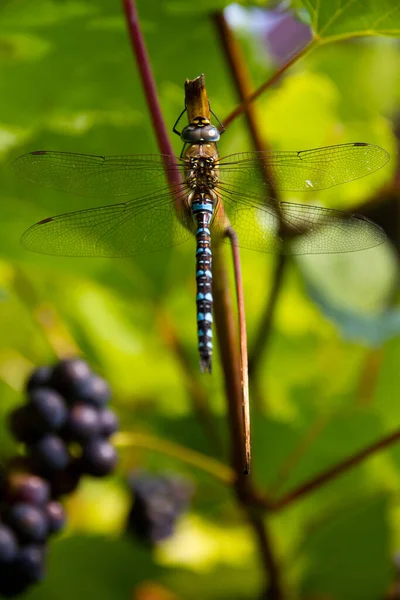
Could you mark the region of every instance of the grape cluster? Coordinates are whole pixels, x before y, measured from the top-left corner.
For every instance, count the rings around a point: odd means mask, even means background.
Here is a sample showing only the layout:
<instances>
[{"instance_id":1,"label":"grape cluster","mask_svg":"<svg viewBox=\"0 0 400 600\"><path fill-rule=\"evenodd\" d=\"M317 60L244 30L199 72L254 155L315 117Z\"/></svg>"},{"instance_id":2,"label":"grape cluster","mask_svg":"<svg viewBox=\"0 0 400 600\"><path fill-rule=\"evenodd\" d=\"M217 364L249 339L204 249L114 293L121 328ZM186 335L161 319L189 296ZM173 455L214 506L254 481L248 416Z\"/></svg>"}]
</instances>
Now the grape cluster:
<instances>
[{"instance_id":1,"label":"grape cluster","mask_svg":"<svg viewBox=\"0 0 400 600\"><path fill-rule=\"evenodd\" d=\"M9 425L13 434L25 447L25 456L12 459L0 475L0 596L7 597L18 595L31 584L39 581L44 577L45 561L45 545L49 537L64 527L65 519L63 507L58 501L59 497L72 492L84 474L100 477L110 474L116 466L118 454L108 438L118 430L118 422L114 413L107 407L110 397L110 390L105 380L92 372L86 362L81 359L62 360L52 367L40 367L34 371L27 383L27 402L9 415Z\"/></svg>"},{"instance_id":2,"label":"grape cluster","mask_svg":"<svg viewBox=\"0 0 400 600\"><path fill-rule=\"evenodd\" d=\"M65 520L64 510L61 504L51 498L51 491L50 484L42 478L34 474L14 469L12 462L3 476L0 488L1 503L0 542L0 596L9 597L20 594L30 585L43 579L45 572L45 544L48 538L57 532L64 526Z\"/></svg>"},{"instance_id":3,"label":"grape cluster","mask_svg":"<svg viewBox=\"0 0 400 600\"><path fill-rule=\"evenodd\" d=\"M129 533L152 545L156 544L173 535L176 522L187 507L192 495L192 486L186 481L179 477L149 475L141 473L133 473L129 478L128 483L130 490L133 494L133 504L128 517L126 528Z\"/></svg>"},{"instance_id":4,"label":"grape cluster","mask_svg":"<svg viewBox=\"0 0 400 600\"><path fill-rule=\"evenodd\" d=\"M33 471L51 482L53 498L74 491L82 474L102 477L112 472L117 462L117 455L114 447L109 440L110 436L118 430L118 422L116 416L107 406L110 398L110 389L105 380L92 372L86 362L81 359L62 360L53 367L41 367L34 371L27 384L28 402L10 413L10 427L15 437L26 445L26 453Z\"/></svg>"}]
</instances>

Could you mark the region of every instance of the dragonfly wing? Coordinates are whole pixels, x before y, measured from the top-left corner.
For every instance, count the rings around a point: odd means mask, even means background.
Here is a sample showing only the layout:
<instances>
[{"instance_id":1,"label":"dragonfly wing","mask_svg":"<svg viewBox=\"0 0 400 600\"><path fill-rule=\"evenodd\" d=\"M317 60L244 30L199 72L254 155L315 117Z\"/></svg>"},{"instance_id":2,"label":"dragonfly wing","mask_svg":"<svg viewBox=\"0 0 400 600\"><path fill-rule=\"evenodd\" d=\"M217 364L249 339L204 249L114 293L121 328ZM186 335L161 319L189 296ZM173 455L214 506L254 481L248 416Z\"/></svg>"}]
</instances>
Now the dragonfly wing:
<instances>
[{"instance_id":1,"label":"dragonfly wing","mask_svg":"<svg viewBox=\"0 0 400 600\"><path fill-rule=\"evenodd\" d=\"M99 156L49 151L37 151L18 157L13 164L15 171L31 182L50 188L65 191L84 196L102 196L115 197L135 194L140 195L147 193L165 183L165 171L175 171L178 175L182 166L174 156L164 155Z\"/></svg>"},{"instance_id":2,"label":"dragonfly wing","mask_svg":"<svg viewBox=\"0 0 400 600\"><path fill-rule=\"evenodd\" d=\"M253 250L272 253L303 254L339 253L363 250L384 243L386 236L381 228L361 215L315 206L284 202L266 205L262 198L243 194L241 190L223 188L220 193L232 226L238 235L238 242L241 247Z\"/></svg>"},{"instance_id":3,"label":"dragonfly wing","mask_svg":"<svg viewBox=\"0 0 400 600\"><path fill-rule=\"evenodd\" d=\"M359 142L294 152L253 152L231 155L220 159L220 173L221 183L232 184L259 192L261 185L266 189L265 176L266 172L276 189L291 191L309 191L326 189L330 187L363 177L379 169L387 163L389 159L388 153L378 146Z\"/></svg>"},{"instance_id":4,"label":"dragonfly wing","mask_svg":"<svg viewBox=\"0 0 400 600\"><path fill-rule=\"evenodd\" d=\"M176 217L174 202L176 197L164 188L151 196L116 204L69 213L47 218L30 227L21 237L21 243L24 248L40 253L56 255L90 257L124 257L158 250L182 243L191 236L191 232ZM183 200L186 192L182 189L181 194Z\"/></svg>"}]
</instances>

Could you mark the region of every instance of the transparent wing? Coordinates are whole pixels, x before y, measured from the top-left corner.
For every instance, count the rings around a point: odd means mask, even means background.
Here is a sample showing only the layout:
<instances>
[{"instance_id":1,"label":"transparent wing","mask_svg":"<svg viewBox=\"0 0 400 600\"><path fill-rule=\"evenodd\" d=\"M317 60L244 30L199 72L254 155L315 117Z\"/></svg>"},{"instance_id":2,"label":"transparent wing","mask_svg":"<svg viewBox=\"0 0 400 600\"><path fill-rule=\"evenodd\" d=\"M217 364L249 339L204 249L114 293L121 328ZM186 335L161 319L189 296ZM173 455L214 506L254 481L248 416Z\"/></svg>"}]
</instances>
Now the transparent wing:
<instances>
[{"instance_id":1,"label":"transparent wing","mask_svg":"<svg viewBox=\"0 0 400 600\"><path fill-rule=\"evenodd\" d=\"M377 146L359 142L301 151L287 152L254 152L230 155L220 159L220 177L222 182L228 184L233 183L248 190L259 190L260 186L266 187L262 170L266 170L272 182L276 189L291 191L308 191L324 189L360 178L379 169L389 161L389 155L385 150Z\"/></svg>"},{"instance_id":2,"label":"transparent wing","mask_svg":"<svg viewBox=\"0 0 400 600\"><path fill-rule=\"evenodd\" d=\"M174 196L166 187L151 194L127 202L64 214L44 219L26 230L22 236L21 243L24 248L40 253L69 256L102 257L120 257L160 250L186 241L191 235L190 229L191 223L189 216L182 218L188 229L177 219L174 203L177 199L183 204L187 193L183 186Z\"/></svg>"},{"instance_id":3,"label":"transparent wing","mask_svg":"<svg viewBox=\"0 0 400 600\"><path fill-rule=\"evenodd\" d=\"M361 215L351 214L336 210L321 207L285 202L266 204L266 199L245 193L241 190L226 186L220 187L219 192L230 221L238 236L238 242L241 247L262 252L292 254L315 254L348 252L362 250L376 246L384 242L387 237L381 228Z\"/></svg>"},{"instance_id":4,"label":"transparent wing","mask_svg":"<svg viewBox=\"0 0 400 600\"><path fill-rule=\"evenodd\" d=\"M36 151L19 157L14 161L13 166L16 172L31 182L50 188L65 191L84 196L102 196L115 197L135 194L137 196L150 192L152 188L157 188L165 182L165 170L175 171L184 168L176 157L167 155L144 155L100 156L48 151Z\"/></svg>"}]
</instances>

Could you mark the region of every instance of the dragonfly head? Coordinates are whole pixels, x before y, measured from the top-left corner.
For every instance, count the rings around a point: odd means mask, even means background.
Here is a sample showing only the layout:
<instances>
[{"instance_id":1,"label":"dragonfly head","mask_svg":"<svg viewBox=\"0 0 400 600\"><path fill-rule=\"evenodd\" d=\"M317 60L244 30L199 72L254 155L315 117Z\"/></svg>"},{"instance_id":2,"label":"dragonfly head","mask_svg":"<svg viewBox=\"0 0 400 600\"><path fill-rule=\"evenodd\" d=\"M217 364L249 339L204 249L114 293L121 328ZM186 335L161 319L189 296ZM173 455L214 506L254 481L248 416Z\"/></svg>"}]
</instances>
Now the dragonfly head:
<instances>
[{"instance_id":1,"label":"dragonfly head","mask_svg":"<svg viewBox=\"0 0 400 600\"><path fill-rule=\"evenodd\" d=\"M191 144L197 144L214 142L218 142L220 138L220 133L216 127L205 117L196 117L185 127L184 127L181 133L181 138L184 143Z\"/></svg>"}]
</instances>

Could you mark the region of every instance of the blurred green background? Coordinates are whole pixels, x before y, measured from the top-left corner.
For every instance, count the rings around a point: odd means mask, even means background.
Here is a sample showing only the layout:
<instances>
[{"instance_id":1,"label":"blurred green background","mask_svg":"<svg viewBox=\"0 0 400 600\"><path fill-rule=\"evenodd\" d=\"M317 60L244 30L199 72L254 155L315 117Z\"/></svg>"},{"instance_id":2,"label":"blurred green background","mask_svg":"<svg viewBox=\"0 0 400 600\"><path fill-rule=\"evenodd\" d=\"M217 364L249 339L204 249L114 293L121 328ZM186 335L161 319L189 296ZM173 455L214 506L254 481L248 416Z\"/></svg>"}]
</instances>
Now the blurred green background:
<instances>
[{"instance_id":1,"label":"blurred green background","mask_svg":"<svg viewBox=\"0 0 400 600\"><path fill-rule=\"evenodd\" d=\"M195 311L194 240L168 251L126 259L73 259L30 254L19 246L20 235L29 225L48 216L97 205L99 201L46 190L19 179L11 170L12 159L28 151L43 149L99 154L154 153L158 152L119 1L106 0L3 0L0 5L0 316L1 456L9 456L17 450L5 426L5 414L20 402L25 378L34 366L53 362L57 357L79 352L110 382L123 431L138 432L155 442L156 452L139 443L122 449L118 474L106 482L88 481L67 501L69 528L50 548L48 579L25 596L32 599L233 599L258 598L264 579L257 545L228 486L209 473L163 451L165 439L228 463L224 389L217 351L212 377L198 376ZM253 473L259 489L285 492L397 428L400 415L398 268L396 241L399 223L392 218L392 240L377 248L351 254L305 257L290 261L286 269L266 356L261 358L253 391ZM260 131L271 148L292 150L356 141L379 144L390 152L392 161L377 174L306 199L340 209L367 207L379 222L386 222L380 206L398 202L393 184L397 168L396 120L400 96L399 11L390 0L366 3L343 1L341 11L325 0L296 2L301 18L312 25L322 42L255 103ZM269 518L272 539L290 599L382 600L396 576L392 558L400 545L400 447L394 446ZM166 123L171 127L183 106L183 82L204 72L212 107L222 121L238 102L211 13L227 5L220 1L138 0L138 8ZM181 520L175 536L153 553L121 535L130 500L124 481L126 472L134 468L180 473L194 483L195 493L189 513ZM267 26L262 29L263 4L254 7L235 7L227 14L240 41L255 88L275 72L280 63L267 48ZM250 349L271 290L276 257L243 250L242 258ZM220 144L221 155L253 149L242 116L229 127ZM171 334L187 352L188 364L183 365L171 341ZM180 140L171 134L175 152L180 153ZM305 201L305 196L286 194L286 199ZM289 36L284 54L294 50Z\"/></svg>"}]
</instances>

